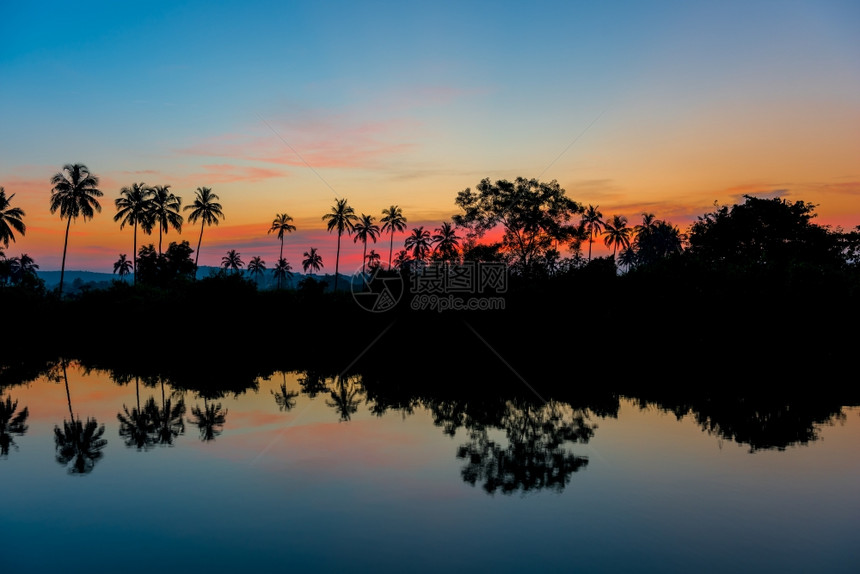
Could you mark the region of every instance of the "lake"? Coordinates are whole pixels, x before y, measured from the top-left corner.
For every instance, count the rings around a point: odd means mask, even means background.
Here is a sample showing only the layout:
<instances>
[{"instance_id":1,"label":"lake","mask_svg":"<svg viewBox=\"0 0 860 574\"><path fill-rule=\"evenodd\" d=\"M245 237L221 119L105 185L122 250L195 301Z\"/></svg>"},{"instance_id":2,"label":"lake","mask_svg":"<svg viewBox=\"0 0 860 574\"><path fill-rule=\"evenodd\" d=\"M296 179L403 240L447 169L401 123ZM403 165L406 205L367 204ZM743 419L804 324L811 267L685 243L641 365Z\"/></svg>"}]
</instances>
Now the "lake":
<instances>
[{"instance_id":1,"label":"lake","mask_svg":"<svg viewBox=\"0 0 860 574\"><path fill-rule=\"evenodd\" d=\"M458 395L386 388L356 374L330 377L307 371L273 372L232 389L192 388L163 378L97 369L63 359L29 377L7 375L0 389L4 453L0 460L0 487L5 496L0 523L3 572L401 571L856 572L860 561L860 410L854 401L762 401L734 396L696 400L616 394L565 401L494 393Z\"/></svg>"}]
</instances>

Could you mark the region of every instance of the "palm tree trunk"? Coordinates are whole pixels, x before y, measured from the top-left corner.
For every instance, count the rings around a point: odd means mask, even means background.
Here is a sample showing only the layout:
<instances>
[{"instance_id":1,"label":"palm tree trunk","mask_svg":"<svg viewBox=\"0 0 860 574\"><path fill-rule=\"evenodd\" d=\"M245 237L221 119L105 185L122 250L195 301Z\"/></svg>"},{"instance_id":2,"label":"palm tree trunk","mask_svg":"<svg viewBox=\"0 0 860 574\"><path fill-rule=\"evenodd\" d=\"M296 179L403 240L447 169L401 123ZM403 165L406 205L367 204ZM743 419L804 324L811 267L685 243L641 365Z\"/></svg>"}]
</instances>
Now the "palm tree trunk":
<instances>
[{"instance_id":1,"label":"palm tree trunk","mask_svg":"<svg viewBox=\"0 0 860 574\"><path fill-rule=\"evenodd\" d=\"M137 254L136 241L137 227L137 223L135 222L134 232L133 249L133 274L134 272L133 280L133 284L136 285L136 268Z\"/></svg>"},{"instance_id":2,"label":"palm tree trunk","mask_svg":"<svg viewBox=\"0 0 860 574\"><path fill-rule=\"evenodd\" d=\"M162 255L162 239L163 227L161 223L159 223L159 255Z\"/></svg>"},{"instance_id":3,"label":"palm tree trunk","mask_svg":"<svg viewBox=\"0 0 860 574\"><path fill-rule=\"evenodd\" d=\"M337 292L338 278L339 261L339 257L341 237L341 233L339 230L338 236L338 240L336 258L336 265L335 276L334 291Z\"/></svg>"},{"instance_id":4,"label":"palm tree trunk","mask_svg":"<svg viewBox=\"0 0 860 574\"><path fill-rule=\"evenodd\" d=\"M201 219L201 230L198 241L198 245L197 250L195 256L195 267L197 267L201 242L202 242L202 238L204 226L204 223ZM196 277L196 272L195 274L195 279Z\"/></svg>"},{"instance_id":5,"label":"palm tree trunk","mask_svg":"<svg viewBox=\"0 0 860 574\"><path fill-rule=\"evenodd\" d=\"M65 385L66 390L67 394L67 398L68 406L72 423L74 423L74 417L72 409L68 380L66 369L66 364L63 358L62 362Z\"/></svg>"},{"instance_id":6,"label":"palm tree trunk","mask_svg":"<svg viewBox=\"0 0 860 574\"><path fill-rule=\"evenodd\" d=\"M593 230L592 230L589 237L589 253L588 260L590 263L591 259L592 249L593 233Z\"/></svg>"},{"instance_id":7,"label":"palm tree trunk","mask_svg":"<svg viewBox=\"0 0 860 574\"><path fill-rule=\"evenodd\" d=\"M363 276L365 274L366 256L366 239L364 242L363 256L362 273Z\"/></svg>"},{"instance_id":8,"label":"palm tree trunk","mask_svg":"<svg viewBox=\"0 0 860 574\"><path fill-rule=\"evenodd\" d=\"M390 243L390 249L388 267L390 271L391 268L392 259L393 247L393 232L394 234L393 228L391 232Z\"/></svg>"},{"instance_id":9,"label":"palm tree trunk","mask_svg":"<svg viewBox=\"0 0 860 574\"><path fill-rule=\"evenodd\" d=\"M67 227L65 236L63 256L62 260L61 269L61 274L59 286L59 293L60 299L62 296L63 285L64 279L64 272L66 256L69 230L71 221L71 215L70 215L67 223Z\"/></svg>"},{"instance_id":10,"label":"palm tree trunk","mask_svg":"<svg viewBox=\"0 0 860 574\"><path fill-rule=\"evenodd\" d=\"M280 259L283 259L283 235L281 238L281 244L279 260L280 262Z\"/></svg>"}]
</instances>

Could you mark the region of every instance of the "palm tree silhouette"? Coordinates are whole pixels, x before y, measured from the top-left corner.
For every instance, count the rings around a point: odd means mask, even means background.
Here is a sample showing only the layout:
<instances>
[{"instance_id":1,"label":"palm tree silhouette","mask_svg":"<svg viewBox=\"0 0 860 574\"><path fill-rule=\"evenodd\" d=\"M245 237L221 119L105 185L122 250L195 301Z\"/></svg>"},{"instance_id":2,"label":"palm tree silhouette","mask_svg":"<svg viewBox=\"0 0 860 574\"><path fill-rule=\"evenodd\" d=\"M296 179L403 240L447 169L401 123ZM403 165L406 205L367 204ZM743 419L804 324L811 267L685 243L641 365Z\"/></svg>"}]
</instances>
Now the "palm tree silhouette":
<instances>
[{"instance_id":1,"label":"palm tree silhouette","mask_svg":"<svg viewBox=\"0 0 860 574\"><path fill-rule=\"evenodd\" d=\"M247 269L255 278L257 285L259 284L259 275L266 270L265 263L260 256L254 256L248 264Z\"/></svg>"},{"instance_id":2,"label":"palm tree silhouette","mask_svg":"<svg viewBox=\"0 0 860 574\"><path fill-rule=\"evenodd\" d=\"M274 397L280 411L290 412L289 411L296 406L295 400L299 395L299 393L295 391L287 391L285 372L282 372L283 378L283 382L280 386L280 390L276 393L274 390L270 391Z\"/></svg>"},{"instance_id":3,"label":"palm tree silhouette","mask_svg":"<svg viewBox=\"0 0 860 574\"><path fill-rule=\"evenodd\" d=\"M19 283L24 280L25 276L35 276L39 267L31 257L25 253L18 257L14 257L8 260L10 273L14 281Z\"/></svg>"},{"instance_id":4,"label":"palm tree silhouette","mask_svg":"<svg viewBox=\"0 0 860 574\"><path fill-rule=\"evenodd\" d=\"M366 255L367 265L371 270L377 269L380 265L381 256L373 250L372 250Z\"/></svg>"},{"instance_id":5,"label":"palm tree silhouette","mask_svg":"<svg viewBox=\"0 0 860 574\"><path fill-rule=\"evenodd\" d=\"M7 199L5 189L0 185L0 240L7 248L10 241L15 241L14 232L24 235L26 230L26 226L23 222L23 217L26 213L20 208L14 207L10 207L10 203L15 194L11 194Z\"/></svg>"},{"instance_id":6,"label":"palm tree silhouette","mask_svg":"<svg viewBox=\"0 0 860 574\"><path fill-rule=\"evenodd\" d=\"M103 455L102 450L107 444L107 440L102 438L105 431L105 425L99 426L96 420L88 418L84 424L80 419L76 420L72 409L66 363L65 359L61 359L62 372L66 391L69 411L71 421L63 421L63 430L56 425L54 431L55 445L57 452L56 461L64 466L68 466L69 474L85 474L91 472L95 464Z\"/></svg>"},{"instance_id":7,"label":"palm tree silhouette","mask_svg":"<svg viewBox=\"0 0 860 574\"><path fill-rule=\"evenodd\" d=\"M336 204L331 208L331 212L322 217L323 221L327 221L327 227L328 231L337 230L338 236L334 290L336 293L337 289L339 270L339 255L340 251L341 237L344 231L351 235L354 227L354 223L357 219L354 213L353 208L349 206L346 199L336 199Z\"/></svg>"},{"instance_id":8,"label":"palm tree silhouette","mask_svg":"<svg viewBox=\"0 0 860 574\"><path fill-rule=\"evenodd\" d=\"M595 206L589 205L582 216L581 225L583 229L588 232L589 238L589 252L588 261L591 261L592 245L593 239L595 235L600 233L605 225L602 219L602 214Z\"/></svg>"},{"instance_id":9,"label":"palm tree silhouette","mask_svg":"<svg viewBox=\"0 0 860 574\"><path fill-rule=\"evenodd\" d=\"M395 205L391 205L388 209L382 209L383 216L380 221L383 223L381 230L383 232L390 231L390 249L388 266L390 270L392 265L393 243L393 236L395 232L403 232L406 228L407 219L403 216L401 208Z\"/></svg>"},{"instance_id":10,"label":"palm tree silhouette","mask_svg":"<svg viewBox=\"0 0 860 574\"><path fill-rule=\"evenodd\" d=\"M133 267L131 262L127 258L126 254L120 254L119 259L114 263L113 270L114 274L118 273L121 279L124 281L125 275L129 274Z\"/></svg>"},{"instance_id":11,"label":"palm tree silhouette","mask_svg":"<svg viewBox=\"0 0 860 574\"><path fill-rule=\"evenodd\" d=\"M274 269L273 274L277 282L278 289L280 290L282 281L288 277L292 277L291 267L287 260L282 258L278 262Z\"/></svg>"},{"instance_id":12,"label":"palm tree silhouette","mask_svg":"<svg viewBox=\"0 0 860 574\"><path fill-rule=\"evenodd\" d=\"M408 266L410 261L408 252L404 249L399 251L397 256L394 261L394 267L397 269L404 269Z\"/></svg>"},{"instance_id":13,"label":"palm tree silhouette","mask_svg":"<svg viewBox=\"0 0 860 574\"><path fill-rule=\"evenodd\" d=\"M280 249L279 260L283 258L283 253L284 233L290 233L296 230L296 227L290 223L294 219L285 213L277 214L268 232L269 233L277 232L277 236L281 244Z\"/></svg>"},{"instance_id":14,"label":"palm tree silhouette","mask_svg":"<svg viewBox=\"0 0 860 574\"><path fill-rule=\"evenodd\" d=\"M619 245L623 249L630 246L632 229L627 226L628 221L626 217L622 215L613 215L610 221L604 223L606 236L603 241L607 247L613 246L613 257L615 257Z\"/></svg>"},{"instance_id":15,"label":"palm tree silhouette","mask_svg":"<svg viewBox=\"0 0 860 574\"><path fill-rule=\"evenodd\" d=\"M340 376L336 378L334 390L330 394L330 400L325 401L327 405L333 408L338 412L341 421L349 421L352 415L356 413L359 405L361 404L361 396L365 393L354 376L348 377Z\"/></svg>"},{"instance_id":16,"label":"palm tree silhouette","mask_svg":"<svg viewBox=\"0 0 860 574\"><path fill-rule=\"evenodd\" d=\"M29 413L27 406L17 413L18 401L12 401L11 396L7 396L4 400L0 399L0 457L4 457L8 455L11 446L15 446L12 435L22 436L28 429L26 423Z\"/></svg>"},{"instance_id":17,"label":"palm tree silhouette","mask_svg":"<svg viewBox=\"0 0 860 574\"><path fill-rule=\"evenodd\" d=\"M233 269L235 275L238 271L238 270L244 266L244 262L241 259L240 254L235 251L237 250L229 250L226 255L222 259L222 266L225 270L229 269Z\"/></svg>"},{"instance_id":18,"label":"palm tree silhouette","mask_svg":"<svg viewBox=\"0 0 860 574\"><path fill-rule=\"evenodd\" d=\"M307 394L312 399L321 393L329 392L329 389L327 380L320 372L312 370L304 372L297 380L301 388L303 393Z\"/></svg>"},{"instance_id":19,"label":"palm tree silhouette","mask_svg":"<svg viewBox=\"0 0 860 574\"><path fill-rule=\"evenodd\" d=\"M135 447L139 450L146 450L155 444L156 429L151 409L140 407L139 377L135 377L136 395L136 406L129 411L128 407L123 403L123 412L116 414L119 422L119 436L125 438L126 447Z\"/></svg>"},{"instance_id":20,"label":"palm tree silhouette","mask_svg":"<svg viewBox=\"0 0 860 574\"><path fill-rule=\"evenodd\" d=\"M225 217L222 211L222 205L218 202L219 198L209 187L198 187L196 191L195 199L193 203L184 207L183 210L192 210L188 217L188 221L193 224L199 219L201 220L201 230L195 255L195 268L198 263L200 247L202 240L203 230L205 226L218 225L219 219L224 219Z\"/></svg>"},{"instance_id":21,"label":"palm tree silhouette","mask_svg":"<svg viewBox=\"0 0 860 574\"><path fill-rule=\"evenodd\" d=\"M162 255L162 235L167 233L170 227L173 227L177 232L181 232L183 218L180 213L181 205L181 198L169 191L170 185L164 185L162 186L153 186L150 207L150 214L153 221L153 226L156 222L159 227L159 255Z\"/></svg>"},{"instance_id":22,"label":"palm tree silhouette","mask_svg":"<svg viewBox=\"0 0 860 574\"><path fill-rule=\"evenodd\" d=\"M120 230L127 224L134 226L133 240L133 258L132 269L135 273L134 281L136 285L137 238L138 225L142 226L146 234L151 233L154 222L151 211L151 202L153 195L153 190L144 183L140 182L122 188L120 192L121 196L115 200L117 212L113 219L120 222Z\"/></svg>"},{"instance_id":23,"label":"palm tree silhouette","mask_svg":"<svg viewBox=\"0 0 860 574\"><path fill-rule=\"evenodd\" d=\"M642 213L643 220L641 224L635 226L634 231L637 237L641 235L648 235L655 229L660 222L653 213Z\"/></svg>"},{"instance_id":24,"label":"palm tree silhouette","mask_svg":"<svg viewBox=\"0 0 860 574\"><path fill-rule=\"evenodd\" d=\"M160 445L172 446L174 439L178 436L184 433L185 428L183 417L186 411L186 407L183 399L181 398L174 404L172 404L172 398L165 398L164 382L162 378L161 382L162 400L162 406L160 410L155 403L154 398L150 398L147 407L154 425L156 433L156 438Z\"/></svg>"},{"instance_id":25,"label":"palm tree silhouette","mask_svg":"<svg viewBox=\"0 0 860 574\"><path fill-rule=\"evenodd\" d=\"M59 209L61 218L67 219L58 296L62 296L65 263L67 250L69 232L71 221L80 217L85 221L93 218L94 214L101 211L101 206L96 198L103 196L103 192L97 188L99 182L98 178L90 173L88 168L82 164L67 164L50 179L53 186L50 201L50 211L53 215Z\"/></svg>"},{"instance_id":26,"label":"palm tree silhouette","mask_svg":"<svg viewBox=\"0 0 860 574\"><path fill-rule=\"evenodd\" d=\"M227 410L221 411L222 407L220 403L209 405L205 396L204 398L204 408L201 410L198 404L194 406L191 411L192 415L195 419L194 423L198 426L201 441L207 442L215 439L224 430L222 428L226 421Z\"/></svg>"},{"instance_id":27,"label":"palm tree silhouette","mask_svg":"<svg viewBox=\"0 0 860 574\"><path fill-rule=\"evenodd\" d=\"M381 232L379 226L373 223L373 216L362 214L357 223L355 223L353 228L355 233L354 242L361 240L364 244L363 257L362 274L365 274L366 269L365 264L367 257L367 242L368 238L372 239L374 243Z\"/></svg>"},{"instance_id":28,"label":"palm tree silhouette","mask_svg":"<svg viewBox=\"0 0 860 574\"><path fill-rule=\"evenodd\" d=\"M445 262L456 258L459 246L459 241L460 237L456 235L456 230L450 222L443 221L440 228L435 229L435 233L432 237L432 243L435 244L434 249L434 253L438 254Z\"/></svg>"},{"instance_id":29,"label":"palm tree silhouette","mask_svg":"<svg viewBox=\"0 0 860 574\"><path fill-rule=\"evenodd\" d=\"M405 241L405 247L411 252L412 258L417 261L424 261L429 253L431 244L431 236L429 231L425 230L423 226L417 228L413 228L412 233Z\"/></svg>"},{"instance_id":30,"label":"palm tree silhouette","mask_svg":"<svg viewBox=\"0 0 860 574\"><path fill-rule=\"evenodd\" d=\"M322 257L317 253L317 249L312 247L309 251L303 254L305 258L302 263L303 270L307 273L310 268L315 273L319 272L323 265Z\"/></svg>"},{"instance_id":31,"label":"palm tree silhouette","mask_svg":"<svg viewBox=\"0 0 860 574\"><path fill-rule=\"evenodd\" d=\"M628 246L622 250L618 257L619 264L624 267L627 272L636 265L637 261L637 254L632 244Z\"/></svg>"}]
</instances>

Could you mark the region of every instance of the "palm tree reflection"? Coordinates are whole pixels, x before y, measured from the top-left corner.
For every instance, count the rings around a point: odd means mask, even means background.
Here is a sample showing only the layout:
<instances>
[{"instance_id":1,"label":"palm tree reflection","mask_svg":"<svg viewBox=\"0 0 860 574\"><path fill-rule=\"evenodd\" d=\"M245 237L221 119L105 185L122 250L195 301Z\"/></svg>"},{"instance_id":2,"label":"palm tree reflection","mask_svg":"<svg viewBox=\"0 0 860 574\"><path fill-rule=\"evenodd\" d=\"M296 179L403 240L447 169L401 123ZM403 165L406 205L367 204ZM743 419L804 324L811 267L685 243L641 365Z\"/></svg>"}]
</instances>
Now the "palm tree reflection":
<instances>
[{"instance_id":1,"label":"palm tree reflection","mask_svg":"<svg viewBox=\"0 0 860 574\"><path fill-rule=\"evenodd\" d=\"M340 421L347 421L351 419L351 415L356 413L358 408L362 401L364 390L361 386L360 377L354 376L338 376L335 381L334 389L330 394L330 400L326 400L326 404L336 410L340 417Z\"/></svg>"},{"instance_id":2,"label":"palm tree reflection","mask_svg":"<svg viewBox=\"0 0 860 574\"><path fill-rule=\"evenodd\" d=\"M137 406L130 410L123 404L123 412L117 413L117 418L120 424L119 435L125 438L126 447L135 447L139 450L147 450L155 444L156 436L156 427L152 416L153 412L152 407L141 408L140 404L139 383L139 377L135 377L136 387L136 398Z\"/></svg>"},{"instance_id":3,"label":"palm tree reflection","mask_svg":"<svg viewBox=\"0 0 860 574\"><path fill-rule=\"evenodd\" d=\"M190 411L199 430L201 441L207 442L215 439L223 430L226 418L227 410L222 411L222 407L221 403L209 404L207 398L204 396L204 408L200 409L199 405L194 406Z\"/></svg>"},{"instance_id":4,"label":"palm tree reflection","mask_svg":"<svg viewBox=\"0 0 860 574\"><path fill-rule=\"evenodd\" d=\"M107 444L107 440L102 438L105 431L104 425L99 426L96 420L88 418L84 424L80 419L76 419L72 409L66 364L65 359L61 360L62 374L65 384L71 422L64 420L62 429L57 425L54 430L57 454L56 459L59 464L67 466L69 474L86 474L92 471L96 463L103 455L102 450Z\"/></svg>"},{"instance_id":5,"label":"palm tree reflection","mask_svg":"<svg viewBox=\"0 0 860 574\"><path fill-rule=\"evenodd\" d=\"M26 423L29 413L27 406L17 413L18 401L12 401L11 396L7 396L5 400L0 400L0 457L4 457L8 456L10 448L15 446L12 435L22 436L28 429Z\"/></svg>"},{"instance_id":6,"label":"palm tree reflection","mask_svg":"<svg viewBox=\"0 0 860 574\"><path fill-rule=\"evenodd\" d=\"M184 433L185 427L183 417L186 411L186 406L182 397L177 400L175 404L172 402L173 396L166 398L163 378L161 381L162 405L160 409L156 406L154 398L150 398L147 404L147 409L150 413L155 429L156 439L160 445L172 446L175 438Z\"/></svg>"},{"instance_id":7,"label":"palm tree reflection","mask_svg":"<svg viewBox=\"0 0 860 574\"><path fill-rule=\"evenodd\" d=\"M299 393L294 391L287 391L285 372L282 372L283 378L283 382L280 386L279 392L271 391L280 410L283 411L288 412L297 405L295 400L299 395Z\"/></svg>"}]
</instances>

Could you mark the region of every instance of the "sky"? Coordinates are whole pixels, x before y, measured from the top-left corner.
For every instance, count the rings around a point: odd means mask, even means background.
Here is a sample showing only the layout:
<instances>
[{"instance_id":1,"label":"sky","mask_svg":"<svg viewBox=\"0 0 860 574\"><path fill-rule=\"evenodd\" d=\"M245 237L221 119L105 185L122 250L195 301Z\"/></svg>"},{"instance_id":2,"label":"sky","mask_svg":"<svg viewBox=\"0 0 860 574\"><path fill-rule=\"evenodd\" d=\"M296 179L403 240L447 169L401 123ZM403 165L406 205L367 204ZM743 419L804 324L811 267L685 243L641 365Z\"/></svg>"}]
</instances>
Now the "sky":
<instances>
[{"instance_id":1,"label":"sky","mask_svg":"<svg viewBox=\"0 0 860 574\"><path fill-rule=\"evenodd\" d=\"M100 179L102 213L71 224L66 269L111 272L119 255L132 253L132 230L112 221L120 189L135 182L168 186L188 205L201 185L218 193L226 216L220 225L204 229L199 264L217 266L228 249L237 249L245 262L258 255L273 267L281 244L268 230L277 213L289 213L298 229L285 237L284 255L297 271L304 251L317 246L328 272L333 272L337 240L321 220L338 198L346 198L355 211L379 217L387 206L400 205L410 228L422 225L431 230L458 213L456 194L486 178L556 180L574 201L598 206L604 216L625 215L633 226L648 211L682 229L717 206L741 202L744 194L815 203L818 223L850 229L860 224L860 5L855 1L745 1L461 2L4 2L0 8L0 184L25 213L26 233L5 249L7 257L28 253L43 270L60 269L66 223L49 211L50 178L68 163L83 163ZM349 272L360 267L362 246L344 236L340 269ZM201 228L185 223L180 234L170 229L164 241L187 239L194 248ZM387 236L370 246L388 258ZM406 237L395 235L395 252ZM157 244L158 236L137 238Z\"/></svg>"}]
</instances>

